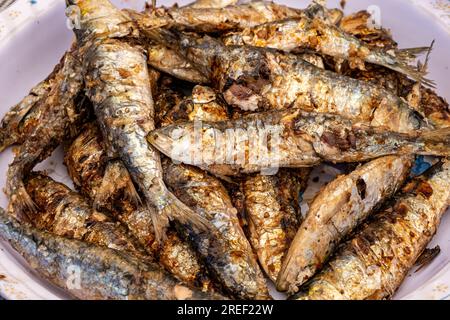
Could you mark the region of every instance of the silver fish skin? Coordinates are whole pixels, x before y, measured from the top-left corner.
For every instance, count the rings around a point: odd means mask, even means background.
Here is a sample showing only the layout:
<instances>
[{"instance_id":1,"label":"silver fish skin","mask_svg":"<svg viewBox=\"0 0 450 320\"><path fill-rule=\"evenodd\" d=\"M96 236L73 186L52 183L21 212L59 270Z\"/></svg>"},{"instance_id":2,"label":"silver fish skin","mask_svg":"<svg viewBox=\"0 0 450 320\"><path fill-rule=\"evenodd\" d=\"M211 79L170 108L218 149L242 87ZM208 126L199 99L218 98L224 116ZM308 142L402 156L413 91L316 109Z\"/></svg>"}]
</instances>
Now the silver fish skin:
<instances>
[{"instance_id":1,"label":"silver fish skin","mask_svg":"<svg viewBox=\"0 0 450 320\"><path fill-rule=\"evenodd\" d=\"M387 131L383 128L370 127L335 115L308 112L297 109L291 109L254 114L237 120L216 122L190 122L178 123L152 131L147 139L160 151L174 160L197 166L219 175L238 175L242 173L257 172L265 168L296 167L311 167L322 161L338 162L360 162L386 155L413 153L446 156L450 153L450 130L446 128L409 134L403 134Z\"/></svg>"},{"instance_id":2,"label":"silver fish skin","mask_svg":"<svg viewBox=\"0 0 450 320\"><path fill-rule=\"evenodd\" d=\"M309 206L309 210L296 235L284 259L282 267L277 279L277 289L291 293L297 292L299 287L316 273L334 251L337 245L356 227L384 202L392 196L404 183L409 173L412 162L412 156L399 157L395 156L386 156L371 161L361 166L349 174L340 176L325 186L317 195Z\"/></svg>"},{"instance_id":3,"label":"silver fish skin","mask_svg":"<svg viewBox=\"0 0 450 320\"><path fill-rule=\"evenodd\" d=\"M269 49L250 47L225 46L219 41L208 36L200 37L164 30L154 31L151 36L156 41L163 41L169 46L184 56L200 69L202 73L209 76L216 89L222 92L227 103L243 110L256 111L291 108L295 107L310 111L336 114L360 121L364 121L373 126L385 127L391 131L410 132L418 129L431 127L405 101L389 91L379 86L319 68L305 61L296 55L277 52Z\"/></svg>"},{"instance_id":4,"label":"silver fish skin","mask_svg":"<svg viewBox=\"0 0 450 320\"><path fill-rule=\"evenodd\" d=\"M78 240L69 239L39 230L26 224L21 224L8 215L1 208L0 213L0 237L9 243L28 263L40 276L66 291L73 296L80 299L95 300L196 300L224 299L221 295L206 293L187 287L174 278L163 271L156 265L150 265L141 261L133 256L116 250L89 244ZM79 287L73 285L71 278L74 268L80 271Z\"/></svg>"},{"instance_id":5,"label":"silver fish skin","mask_svg":"<svg viewBox=\"0 0 450 320\"><path fill-rule=\"evenodd\" d=\"M77 33L77 37L84 46L84 54L83 67L86 93L94 105L94 111L110 155L117 154L124 163L143 196L143 203L152 219L157 239L162 240L169 220L176 219L185 224L190 223L193 229L203 230L207 229L206 223L171 193L164 184L159 153L147 143L145 137L154 127L154 105L152 97L150 80L145 56L140 48L118 40L107 38L116 35L111 33L105 39L104 34L97 32L112 28L110 24L114 25L118 22L102 15L99 6L107 8L113 17L121 18L120 12L116 9L106 0L80 0L75 2L81 13L81 29L86 28L89 34L87 39L85 33ZM90 35L94 35L93 41L89 39ZM92 18L100 14L97 20Z\"/></svg>"},{"instance_id":6,"label":"silver fish skin","mask_svg":"<svg viewBox=\"0 0 450 320\"><path fill-rule=\"evenodd\" d=\"M294 295L291 299L304 300L322 300L326 299L343 300L386 299L392 297L395 292L402 282L435 233L438 227L442 216L450 204L450 162L446 160L423 176L407 184L403 193L397 196L394 204L374 216L358 233L348 240L324 268L324 269L303 286L298 294Z\"/></svg>"},{"instance_id":7,"label":"silver fish skin","mask_svg":"<svg viewBox=\"0 0 450 320\"><path fill-rule=\"evenodd\" d=\"M344 32L338 27L324 22L320 19L311 19L307 17L272 22L251 28L247 28L242 31L226 36L223 40L226 45L244 45L262 47L266 47L290 52L297 49L310 50L318 52L324 55L331 56L335 58L348 60L351 68L365 69L364 63L370 63L381 65L406 75L417 81L427 84L433 84L428 80L423 78L424 73L408 63L411 59L410 55L405 56L405 52L424 52L429 49L426 47L403 50L391 51L387 52L381 49L372 47L353 36Z\"/></svg>"},{"instance_id":8,"label":"silver fish skin","mask_svg":"<svg viewBox=\"0 0 450 320\"><path fill-rule=\"evenodd\" d=\"M222 8L201 8L189 7L173 8L165 10L156 10L146 14L139 13L129 10L126 11L135 21L139 25L139 29L145 32L159 27L174 28L181 30L188 30L209 33L243 29L243 28L253 26L272 21L300 16L303 12L299 9L291 8L271 2L261 1L257 1L239 5L232 5Z\"/></svg>"}]
</instances>

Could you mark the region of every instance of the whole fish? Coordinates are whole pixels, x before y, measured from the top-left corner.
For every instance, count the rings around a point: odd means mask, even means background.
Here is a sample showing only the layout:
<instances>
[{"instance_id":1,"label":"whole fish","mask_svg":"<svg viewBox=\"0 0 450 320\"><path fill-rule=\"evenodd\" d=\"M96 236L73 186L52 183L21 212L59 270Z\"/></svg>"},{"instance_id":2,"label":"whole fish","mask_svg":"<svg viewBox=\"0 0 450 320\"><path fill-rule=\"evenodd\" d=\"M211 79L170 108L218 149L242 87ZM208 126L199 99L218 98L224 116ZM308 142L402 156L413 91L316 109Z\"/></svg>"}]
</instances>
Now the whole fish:
<instances>
[{"instance_id":1,"label":"whole fish","mask_svg":"<svg viewBox=\"0 0 450 320\"><path fill-rule=\"evenodd\" d=\"M359 167L349 174L340 176L325 186L317 195L309 206L309 210L296 235L283 262L277 281L277 290L295 293L301 285L313 276L343 239L381 204L392 196L402 185L408 176L411 165L411 157L386 156L371 161Z\"/></svg>"},{"instance_id":2,"label":"whole fish","mask_svg":"<svg viewBox=\"0 0 450 320\"><path fill-rule=\"evenodd\" d=\"M63 59L61 69L55 74L54 84L48 92L37 101L33 109L38 110L37 115L34 111L32 116L25 119L24 126L30 132L23 132L24 139L13 161L9 166L7 175L6 192L10 200L10 206L8 210L19 217L26 211L35 210L35 206L24 188L23 179L37 163L47 158L64 139L76 135L82 123L88 119L88 102L80 92L82 86L81 67L76 50L66 54Z\"/></svg>"},{"instance_id":3,"label":"whole fish","mask_svg":"<svg viewBox=\"0 0 450 320\"><path fill-rule=\"evenodd\" d=\"M137 299L153 300L212 299L223 299L221 295L206 293L187 287L163 271L155 264L151 265L143 262L131 255L116 250L62 237L37 229L25 224L20 224L0 209L0 237L9 243L33 268L40 276L78 298L91 300L98 299L130 300ZM78 274L80 278L74 278L74 274Z\"/></svg>"},{"instance_id":4,"label":"whole fish","mask_svg":"<svg viewBox=\"0 0 450 320\"><path fill-rule=\"evenodd\" d=\"M31 214L30 220L35 227L41 230L47 231L59 236L81 240L94 244L104 246L121 251L129 253L137 257L143 261L151 261L151 257L142 249L134 238L130 237L125 228L119 225L103 214L95 211L84 198L61 183L55 181L49 177L38 173L32 173L26 183L26 188L33 200L40 209L40 212L36 212Z\"/></svg>"},{"instance_id":5,"label":"whole fish","mask_svg":"<svg viewBox=\"0 0 450 320\"><path fill-rule=\"evenodd\" d=\"M404 279L435 233L441 218L450 203L450 164L448 160L433 168L424 176L407 184L403 193L397 196L395 203L373 217L359 232L346 242L343 246L324 268L323 270L302 287L300 292L291 298L300 300L333 299L341 300L382 299L391 298Z\"/></svg>"},{"instance_id":6,"label":"whole fish","mask_svg":"<svg viewBox=\"0 0 450 320\"><path fill-rule=\"evenodd\" d=\"M341 162L359 162L391 154L408 154L412 153L447 156L450 151L450 132L447 128L410 134L404 134L388 131L383 128L370 127L336 115L308 112L297 109L289 109L250 115L238 120L215 122L190 122L178 123L152 131L148 137L149 142L167 156L177 161L197 166L219 175L235 175L260 171L265 168L296 167L314 166L322 161Z\"/></svg>"},{"instance_id":7,"label":"whole fish","mask_svg":"<svg viewBox=\"0 0 450 320\"><path fill-rule=\"evenodd\" d=\"M424 74L414 66L409 65L409 61L417 54L428 50L427 47L387 51L369 46L364 42L349 34L343 31L338 27L327 23L318 18L312 19L304 16L300 18L271 22L261 25L245 29L242 31L226 36L223 40L226 45L243 45L272 48L289 52L300 49L303 50L310 50L340 59L344 59L348 60L350 67L353 68L365 69L365 63L370 63L381 65L406 75L417 81L421 81L422 83L433 84L428 80L424 79Z\"/></svg>"},{"instance_id":8,"label":"whole fish","mask_svg":"<svg viewBox=\"0 0 450 320\"><path fill-rule=\"evenodd\" d=\"M228 47L213 38L206 36L200 38L180 33L159 30L153 32L151 37L157 41L163 41L186 57L190 61L199 67L204 74L208 74L217 89L222 92L227 103L244 110L257 111L271 109L282 109L296 107L308 111L338 114L359 121L364 121L373 126L382 126L392 131L403 132L409 132L422 128L431 127L405 101L389 91L379 86L359 80L354 79L329 71L321 69L307 62L293 54L285 54L268 49L249 47Z\"/></svg>"},{"instance_id":9,"label":"whole fish","mask_svg":"<svg viewBox=\"0 0 450 320\"><path fill-rule=\"evenodd\" d=\"M300 169L281 169L276 175L252 175L244 178L242 189L244 197L245 216L248 224L248 229L249 239L258 256L258 259L265 272L274 283L281 268L282 259L287 251L299 227L302 220L302 216L300 211L299 196L305 189L309 173L309 168L302 168Z\"/></svg>"},{"instance_id":10,"label":"whole fish","mask_svg":"<svg viewBox=\"0 0 450 320\"><path fill-rule=\"evenodd\" d=\"M266 283L250 245L239 223L236 211L226 190L217 178L211 176L199 169L184 165L175 164L169 159L163 159L164 177L167 184L181 200L195 210L213 225L221 237L212 235L211 233L195 234L190 233L189 229L181 225L180 231L190 238L192 242L202 257L204 262L212 274L223 285L223 290L240 299L270 299Z\"/></svg>"},{"instance_id":11,"label":"whole fish","mask_svg":"<svg viewBox=\"0 0 450 320\"><path fill-rule=\"evenodd\" d=\"M143 197L142 201L152 219L156 237L160 242L165 236L165 230L170 220L176 219L185 224L189 223L193 229L202 230L207 229L206 222L180 201L168 190L163 181L159 153L146 142L145 137L154 127L154 105L150 88L150 80L145 56L140 48L111 37L128 35L132 32L127 26L127 19L126 14L113 7L108 0L83 0L75 1L69 0L68 4L73 10L78 7L79 19L79 29L74 29L78 40L83 46L84 55L83 64L83 73L86 86L86 95L92 100L96 117L101 129L109 154L117 154L126 166ZM121 22L125 23L124 27L118 26Z\"/></svg>"},{"instance_id":12,"label":"whole fish","mask_svg":"<svg viewBox=\"0 0 450 320\"><path fill-rule=\"evenodd\" d=\"M100 131L95 124L91 123L84 130L72 143L66 150L64 160L70 176L83 195L89 199L100 212L105 212L124 224L150 256L157 260L166 270L186 284L208 290L211 286L211 281L208 277L204 268L198 259L195 251L186 242L181 240L174 231L169 229L167 233L167 238L163 245L159 246L156 242L155 235L151 219L143 208L132 200L133 187L131 178L128 172L121 162L116 160L108 160Z\"/></svg>"},{"instance_id":13,"label":"whole fish","mask_svg":"<svg viewBox=\"0 0 450 320\"><path fill-rule=\"evenodd\" d=\"M198 32L205 32L210 33L241 29L261 24L267 22L290 18L299 16L303 12L299 9L291 8L271 2L261 1L256 1L240 5L232 5L222 8L198 8L189 6L177 8L171 8L164 10L156 10L149 13L139 13L129 10L126 11L138 23L140 30L147 31L160 27L171 28L176 28L182 30L190 30Z\"/></svg>"}]
</instances>

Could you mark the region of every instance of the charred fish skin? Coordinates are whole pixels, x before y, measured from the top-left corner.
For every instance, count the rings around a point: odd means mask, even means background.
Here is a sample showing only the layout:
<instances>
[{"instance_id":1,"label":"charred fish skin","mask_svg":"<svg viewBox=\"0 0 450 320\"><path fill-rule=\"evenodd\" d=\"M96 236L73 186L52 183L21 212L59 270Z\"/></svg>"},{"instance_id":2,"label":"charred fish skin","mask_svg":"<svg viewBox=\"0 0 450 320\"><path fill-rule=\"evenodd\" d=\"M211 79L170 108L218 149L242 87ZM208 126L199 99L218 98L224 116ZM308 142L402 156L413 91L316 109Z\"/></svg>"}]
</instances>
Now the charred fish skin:
<instances>
[{"instance_id":1,"label":"charred fish skin","mask_svg":"<svg viewBox=\"0 0 450 320\"><path fill-rule=\"evenodd\" d=\"M161 241L164 237L164 230L171 219L177 219L184 223L191 223L193 228L204 230L207 226L191 210L171 194L163 183L159 153L148 144L145 139L148 132L154 128L154 105L150 88L150 82L145 55L141 49L115 39L107 38L115 36L115 32L104 35L105 28L111 30L110 24L118 23L124 19L121 12L112 6L108 0L82 0L75 3L81 13L80 22L82 31L77 32L77 37L84 45L84 55L83 66L86 94L92 101L94 105L94 110L109 152L118 154L125 165L144 196L143 202L149 209L152 219L157 239ZM102 8L118 20L109 20L99 8ZM155 215L153 209L157 209Z\"/></svg>"},{"instance_id":2,"label":"charred fish skin","mask_svg":"<svg viewBox=\"0 0 450 320\"><path fill-rule=\"evenodd\" d=\"M445 212L450 202L450 189L448 185L450 178L450 164L448 160L431 170L430 174L415 181L407 186L404 194L398 197L393 206L377 214L353 237L345 244L329 262L321 272L311 279L293 299L304 300L327 299L352 300L369 299L383 299L390 298L399 286L436 231L442 216Z\"/></svg>"},{"instance_id":3,"label":"charred fish skin","mask_svg":"<svg viewBox=\"0 0 450 320\"><path fill-rule=\"evenodd\" d=\"M96 300L100 299L127 300L164 300L191 299L195 300L224 299L220 295L201 292L195 289L189 288L160 269L157 265L144 263L133 256L116 250L89 244L76 240L62 237L42 231L25 224L20 224L0 209L0 237L9 242L14 249L21 254L30 265L45 279L65 290L73 296L80 299ZM80 271L79 286L74 286L70 280L74 269Z\"/></svg>"},{"instance_id":4,"label":"charred fish skin","mask_svg":"<svg viewBox=\"0 0 450 320\"><path fill-rule=\"evenodd\" d=\"M325 22L320 19L311 19L305 16L300 18L272 22L251 28L244 29L243 31L225 37L224 42L227 45L245 45L277 49L289 52L298 49L303 49L316 51L335 58L348 60L351 68L356 68L365 69L364 63L369 63L378 64L407 75L417 81L421 81L432 84L429 80L423 79L423 73L415 67L409 65L407 60L401 56L401 50L396 53L388 53L380 49L369 46L355 37L344 32L340 28ZM419 48L424 52L428 48ZM416 52L420 49L414 49Z\"/></svg>"},{"instance_id":5,"label":"charred fish skin","mask_svg":"<svg viewBox=\"0 0 450 320\"><path fill-rule=\"evenodd\" d=\"M222 92L227 103L233 106L246 110L254 111L290 108L295 107L310 111L336 114L360 121L364 121L373 126L382 126L398 132L409 132L422 128L430 127L408 104L391 92L376 85L334 73L317 67L292 54L279 53L272 50L250 47L227 47L215 39L205 36L200 38L180 33L165 31L153 31L153 38L163 40L177 50L189 60L200 68L204 74L208 74L218 90Z\"/></svg>"},{"instance_id":6,"label":"charred fish skin","mask_svg":"<svg viewBox=\"0 0 450 320\"><path fill-rule=\"evenodd\" d=\"M265 272L274 283L281 268L282 259L289 247L299 227L302 220L299 202L299 194L306 188L306 184L310 170L309 168L302 168L300 169L282 169L275 175L254 175L244 178L242 185L244 200L245 215L248 226L249 239L258 256L258 259Z\"/></svg>"},{"instance_id":7,"label":"charred fish skin","mask_svg":"<svg viewBox=\"0 0 450 320\"><path fill-rule=\"evenodd\" d=\"M300 167L310 167L322 161L339 162L360 162L386 155L415 153L442 156L448 155L450 151L449 146L450 132L447 128L410 134L404 134L388 131L383 128L370 127L335 115L302 111L298 109L291 109L254 114L238 120L215 122L204 122L197 126L195 122L177 123L152 131L147 138L157 149L174 160L200 167L217 174L228 175L257 172L265 168ZM271 144L267 144L261 137L266 133L272 140ZM262 151L264 156L257 157L254 152L259 156ZM225 137L223 141L216 137Z\"/></svg>"},{"instance_id":8,"label":"charred fish skin","mask_svg":"<svg viewBox=\"0 0 450 320\"><path fill-rule=\"evenodd\" d=\"M61 78L60 74L63 72L64 63L67 61L67 55L71 54L70 52L66 52L49 76L31 89L28 95L24 97L21 101L12 107L3 117L0 124L0 152L9 146L16 143L21 144L35 129L44 110L43 104L38 103L45 98L53 87L58 85L57 80ZM41 108L35 107L40 105Z\"/></svg>"},{"instance_id":9,"label":"charred fish skin","mask_svg":"<svg viewBox=\"0 0 450 320\"><path fill-rule=\"evenodd\" d=\"M300 16L302 10L291 8L271 2L261 1L256 1L240 5L232 5L222 8L197 8L188 6L179 8L168 9L162 12L155 12L144 14L128 11L139 26L139 28L145 32L159 27L174 28L181 30L188 30L205 33L212 33L240 29L261 24L266 22Z\"/></svg>"},{"instance_id":10,"label":"charred fish skin","mask_svg":"<svg viewBox=\"0 0 450 320\"><path fill-rule=\"evenodd\" d=\"M40 113L36 127L31 124L31 133L22 144L19 149L18 153L14 160L9 166L7 176L6 192L10 199L10 205L8 209L11 213L20 216L27 210L36 210L35 206L31 200L24 187L23 180L27 173L29 173L35 165L49 156L53 151L66 137L70 138L71 136L76 135L80 127L88 118L88 102L81 94L82 81L81 76L81 68L77 53L75 51L65 55L61 70L57 74L54 80L54 85L48 93L39 100L34 108L38 109Z\"/></svg>"},{"instance_id":11,"label":"charred fish skin","mask_svg":"<svg viewBox=\"0 0 450 320\"><path fill-rule=\"evenodd\" d=\"M163 77L159 84L159 93L155 99L155 126L158 128L162 126L167 122L169 117L168 114L172 112L171 110L181 103L185 99L185 95L174 87L174 79L170 77Z\"/></svg>"},{"instance_id":12,"label":"charred fish skin","mask_svg":"<svg viewBox=\"0 0 450 320\"><path fill-rule=\"evenodd\" d=\"M129 253L137 257L143 261L153 261L151 257L144 251L133 237L130 237L126 229L120 225L114 222L107 216L92 209L92 208L84 198L77 193L72 191L66 186L53 180L49 177L39 173L32 173L26 183L26 188L30 195L41 211L33 214L31 220L34 226L42 230L53 233L56 235L81 240L98 245Z\"/></svg>"},{"instance_id":13,"label":"charred fish skin","mask_svg":"<svg viewBox=\"0 0 450 320\"><path fill-rule=\"evenodd\" d=\"M193 244L203 258L213 276L222 284L224 290L237 298L244 299L270 299L266 283L249 243L239 223L236 211L226 190L219 180L196 168L173 163L170 159L163 159L164 176L167 184L179 198L207 220L214 226L216 235L210 233L194 234L190 233L189 229L182 226L178 229L192 240Z\"/></svg>"},{"instance_id":14,"label":"charred fish skin","mask_svg":"<svg viewBox=\"0 0 450 320\"><path fill-rule=\"evenodd\" d=\"M101 184L104 172L104 169L107 158L103 145L103 141L98 126L93 123L88 123L82 130L81 132L69 145L65 146L64 157L64 163L67 167L68 173L77 189L79 190L81 194L89 198L95 199Z\"/></svg>"},{"instance_id":15,"label":"charred fish skin","mask_svg":"<svg viewBox=\"0 0 450 320\"><path fill-rule=\"evenodd\" d=\"M72 179L83 195L90 199L96 209L109 215L121 222L137 240L142 247L146 250L147 254L157 260L169 272L184 283L194 287L201 288L205 291L211 289L212 284L206 273L206 271L198 259L195 251L186 243L181 240L173 230L168 230L166 240L161 247L157 244L151 218L146 210L133 201L130 191L132 187L132 180L127 170L119 160L108 161L99 128L92 122L85 129L72 143L67 149L65 155L65 162Z\"/></svg>"},{"instance_id":16,"label":"charred fish skin","mask_svg":"<svg viewBox=\"0 0 450 320\"><path fill-rule=\"evenodd\" d=\"M286 255L277 280L277 290L295 293L301 285L314 275L317 270L323 265L339 243L355 228L385 201L391 197L402 185L408 176L412 162L412 157L385 156L368 162L347 175L340 176L325 186L311 203L308 212L297 233Z\"/></svg>"}]
</instances>

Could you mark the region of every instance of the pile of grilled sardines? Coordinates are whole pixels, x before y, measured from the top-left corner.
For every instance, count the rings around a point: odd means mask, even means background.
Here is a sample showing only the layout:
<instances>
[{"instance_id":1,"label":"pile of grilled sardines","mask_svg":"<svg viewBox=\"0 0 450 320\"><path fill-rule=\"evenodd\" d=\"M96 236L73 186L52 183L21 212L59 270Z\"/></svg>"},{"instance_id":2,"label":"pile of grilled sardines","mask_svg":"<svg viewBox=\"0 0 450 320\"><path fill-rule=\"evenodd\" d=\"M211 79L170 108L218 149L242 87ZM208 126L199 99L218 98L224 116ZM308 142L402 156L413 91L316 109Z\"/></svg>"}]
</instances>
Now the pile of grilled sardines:
<instances>
[{"instance_id":1,"label":"pile of grilled sardines","mask_svg":"<svg viewBox=\"0 0 450 320\"><path fill-rule=\"evenodd\" d=\"M241 4L234 0L199 0L187 6L159 7L149 5L141 12L117 9L107 0L67 0L67 14L76 38L52 73L4 116L0 129L0 151L14 144L18 146L7 173L8 209L0 212L0 236L11 244L39 275L79 299L272 299L268 289L271 281L292 299L390 299L428 244L450 202L450 112L448 103L433 91L434 83L425 77L431 47L399 49L388 30L369 25L370 15L364 11L345 16L340 9L328 9L318 0L302 10L264 1ZM301 196L307 186L311 168L325 163L343 168L343 173L323 187L308 204L308 212L300 212ZM45 159L61 144L64 148L64 162L77 192L49 177L46 173L33 171L34 166ZM430 156L434 164L421 174L412 174L415 157Z\"/></svg>"}]
</instances>

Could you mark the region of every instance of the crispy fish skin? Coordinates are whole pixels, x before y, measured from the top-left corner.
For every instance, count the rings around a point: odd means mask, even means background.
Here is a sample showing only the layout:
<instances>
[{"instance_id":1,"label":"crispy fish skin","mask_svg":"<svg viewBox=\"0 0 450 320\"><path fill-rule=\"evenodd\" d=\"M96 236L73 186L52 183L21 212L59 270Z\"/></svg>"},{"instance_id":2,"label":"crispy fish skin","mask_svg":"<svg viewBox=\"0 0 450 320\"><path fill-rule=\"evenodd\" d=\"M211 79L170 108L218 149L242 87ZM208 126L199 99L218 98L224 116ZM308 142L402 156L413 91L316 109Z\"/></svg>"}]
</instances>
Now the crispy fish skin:
<instances>
[{"instance_id":1,"label":"crispy fish skin","mask_svg":"<svg viewBox=\"0 0 450 320\"><path fill-rule=\"evenodd\" d=\"M190 238L214 277L221 283L225 291L240 299L270 299L266 283L249 243L239 223L236 211L226 190L217 178L211 176L199 169L184 165L175 164L168 158L163 159L164 177L167 184L180 199L214 225L216 231L220 236L209 233L197 234L190 234L189 229L181 225L180 232L184 233ZM220 237L220 241L216 240Z\"/></svg>"},{"instance_id":2,"label":"crispy fish skin","mask_svg":"<svg viewBox=\"0 0 450 320\"><path fill-rule=\"evenodd\" d=\"M76 50L70 53L65 55L61 70L56 74L52 88L39 100L34 108L40 111L40 115L36 118L37 124L30 124L30 134L26 134L26 138L23 142L14 160L9 166L7 178L6 192L10 200L10 206L8 210L13 214L18 216L22 215L24 211L29 210L33 211L35 206L24 188L23 180L27 173L29 173L36 164L48 157L59 144L66 138L76 135L82 123L87 120L88 109L87 102L84 98L80 101L78 98L82 97L80 93L82 85L81 69Z\"/></svg>"},{"instance_id":3,"label":"crispy fish skin","mask_svg":"<svg viewBox=\"0 0 450 320\"><path fill-rule=\"evenodd\" d=\"M64 63L68 60L66 56L72 53L66 52L49 76L31 89L28 95L23 98L20 102L12 107L3 117L0 124L0 152L9 146L16 143L21 144L34 131L37 126L45 105L39 102L46 97L53 87L58 85L57 81L60 79L63 72ZM35 106L41 106L39 108Z\"/></svg>"},{"instance_id":4,"label":"crispy fish skin","mask_svg":"<svg viewBox=\"0 0 450 320\"><path fill-rule=\"evenodd\" d=\"M336 114L360 121L364 121L373 126L383 126L392 131L403 132L410 132L417 129L430 127L406 102L391 92L379 86L318 68L293 54L282 53L267 49L248 47L228 47L213 38L206 36L200 38L185 34L159 30L154 31L152 37L158 41L164 41L201 69L204 74L209 74L211 81L222 94L228 104L246 110L254 111L290 108L295 107L310 111Z\"/></svg>"},{"instance_id":5,"label":"crispy fish skin","mask_svg":"<svg viewBox=\"0 0 450 320\"><path fill-rule=\"evenodd\" d=\"M408 64L409 56L405 58L402 55L402 51L391 50L389 53L379 48L371 47L364 42L351 35L344 32L338 27L327 23L319 19L311 19L307 17L272 22L243 30L225 37L223 42L227 45L245 45L261 47L266 47L290 52L296 49L312 50L335 58L348 60L351 68L365 69L364 63L370 63L381 65L406 75L417 81L430 82L423 78L423 72L417 70L417 68ZM426 51L427 48L416 49L408 51Z\"/></svg>"},{"instance_id":6,"label":"crispy fish skin","mask_svg":"<svg viewBox=\"0 0 450 320\"><path fill-rule=\"evenodd\" d=\"M70 176L83 195L91 200L96 208L102 212L105 211L116 219L123 223L149 255L156 259L170 273L188 285L202 288L206 290L210 289L211 282L197 257L196 252L186 243L181 240L173 230L168 230L167 239L161 247L157 244L151 218L143 208L133 201L130 192L131 178L123 164L119 160L108 161L99 129L93 122L87 126L84 130L72 143L67 149L65 155L65 161Z\"/></svg>"},{"instance_id":7,"label":"crispy fish skin","mask_svg":"<svg viewBox=\"0 0 450 320\"><path fill-rule=\"evenodd\" d=\"M242 187L244 198L245 216L249 225L248 227L249 239L258 256L258 259L265 272L274 283L281 268L282 259L289 247L299 227L302 220L302 216L300 211L299 194L305 189L310 170L309 168L302 168L300 169L282 169L275 175L253 175L245 178Z\"/></svg>"},{"instance_id":8,"label":"crispy fish skin","mask_svg":"<svg viewBox=\"0 0 450 320\"><path fill-rule=\"evenodd\" d=\"M128 11L128 12L138 24L140 29L144 31L152 30L157 27L176 28L180 30L187 30L210 33L241 29L272 21L300 16L302 10L291 8L271 2L257 1L245 4L239 5L232 5L222 8L205 8L185 7L168 9L163 12L156 12L141 14L136 12Z\"/></svg>"},{"instance_id":9,"label":"crispy fish skin","mask_svg":"<svg viewBox=\"0 0 450 320\"><path fill-rule=\"evenodd\" d=\"M375 216L353 237L347 242L329 262L321 272L314 277L291 299L305 300L328 299L351 300L372 299L384 299L392 296L435 233L441 218L450 203L450 164L448 160L436 168L427 176L416 180L406 186L404 194L398 197L393 205Z\"/></svg>"},{"instance_id":10,"label":"crispy fish skin","mask_svg":"<svg viewBox=\"0 0 450 320\"><path fill-rule=\"evenodd\" d=\"M82 130L80 134L65 148L64 157L64 162L68 170L68 173L74 184L84 196L94 199L96 198L99 187L100 188L104 172L104 167L107 160L106 154L104 150L103 142L100 131L95 123L88 123Z\"/></svg>"},{"instance_id":11,"label":"crispy fish skin","mask_svg":"<svg viewBox=\"0 0 450 320\"><path fill-rule=\"evenodd\" d=\"M126 229L114 222L105 215L95 211L83 197L63 184L55 181L49 177L38 173L32 173L26 183L26 188L30 195L41 211L33 214L31 220L33 225L39 229L47 231L59 236L81 240L91 243L108 247L117 250L129 253L137 257L143 261L150 261L151 257L138 245L136 240L128 235Z\"/></svg>"},{"instance_id":12,"label":"crispy fish skin","mask_svg":"<svg viewBox=\"0 0 450 320\"><path fill-rule=\"evenodd\" d=\"M402 186L408 175L412 164L411 157L386 156L368 162L347 175L340 176L325 186L318 194L309 206L309 210L296 235L283 262L277 281L277 290L295 293L301 285L314 275L317 270L322 266L339 243L357 226L365 219L384 201L389 198Z\"/></svg>"},{"instance_id":13,"label":"crispy fish skin","mask_svg":"<svg viewBox=\"0 0 450 320\"><path fill-rule=\"evenodd\" d=\"M397 44L392 37L391 33L387 30L383 28L376 28L370 27L369 23L371 16L371 14L365 10L362 10L343 17L339 23L339 28L345 32L350 34L365 42L370 46L383 48L386 50L393 49L397 49Z\"/></svg>"},{"instance_id":14,"label":"crispy fish skin","mask_svg":"<svg viewBox=\"0 0 450 320\"><path fill-rule=\"evenodd\" d=\"M448 128L411 134L404 134L387 131L383 128L370 127L335 115L308 112L296 109L289 109L250 115L238 120L215 122L204 122L199 125L194 122L177 123L151 132L147 138L158 150L174 160L199 167L219 175L236 175L260 171L264 168L278 167L311 167L322 161L341 162L359 162L387 155L413 153L446 156L450 153L449 132ZM268 137L270 143L260 137Z\"/></svg>"},{"instance_id":15,"label":"crispy fish skin","mask_svg":"<svg viewBox=\"0 0 450 320\"><path fill-rule=\"evenodd\" d=\"M115 36L115 29L109 25L119 23L123 17L119 11L106 0L81 0L67 2L75 5L81 12L80 21L82 31L76 30L77 38L83 45L84 53L83 66L86 94L92 101L94 105L94 111L101 129L109 153L118 155L124 163L143 196L142 200L153 222L156 237L160 242L165 236L165 230L170 220L177 219L184 223L190 223L193 228L200 230L208 229L206 224L190 209L170 193L163 181L159 153L147 143L145 138L149 131L154 129L154 104L150 88L151 86L145 56L140 48L110 37ZM102 32L112 28L113 32L105 36ZM118 21L101 15L107 12ZM128 32L132 32L125 23ZM99 8L106 8L103 13ZM120 32L124 31L118 26Z\"/></svg>"},{"instance_id":16,"label":"crispy fish skin","mask_svg":"<svg viewBox=\"0 0 450 320\"><path fill-rule=\"evenodd\" d=\"M223 299L223 297L217 294L204 293L196 289L189 288L163 271L155 264L144 263L133 256L116 250L90 244L76 240L62 237L36 229L25 224L20 224L0 209L0 237L9 242L14 249L21 254L31 266L35 270L44 278L78 298L92 300L103 299L126 300L144 300L209 299ZM79 270L79 288L72 282L73 270Z\"/></svg>"}]
</instances>

